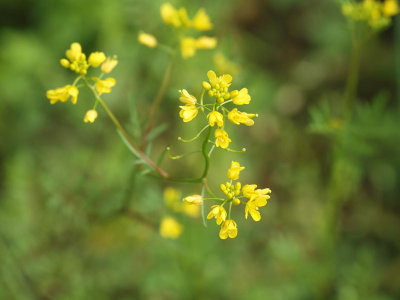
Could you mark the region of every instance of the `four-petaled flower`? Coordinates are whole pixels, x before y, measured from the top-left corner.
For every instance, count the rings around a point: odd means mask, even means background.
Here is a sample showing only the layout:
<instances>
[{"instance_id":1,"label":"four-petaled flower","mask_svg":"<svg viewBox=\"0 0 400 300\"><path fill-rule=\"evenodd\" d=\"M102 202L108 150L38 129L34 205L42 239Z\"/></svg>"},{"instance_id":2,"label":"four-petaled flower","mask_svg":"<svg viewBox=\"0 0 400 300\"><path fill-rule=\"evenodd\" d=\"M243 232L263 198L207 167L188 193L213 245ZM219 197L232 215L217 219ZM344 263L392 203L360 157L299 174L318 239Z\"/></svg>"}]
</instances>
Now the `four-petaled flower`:
<instances>
[{"instance_id":1,"label":"four-petaled flower","mask_svg":"<svg viewBox=\"0 0 400 300\"><path fill-rule=\"evenodd\" d=\"M207 219L215 218L216 220L217 225L219 225L224 221L226 220L227 214L226 210L220 205L213 205L209 214L207 215Z\"/></svg>"},{"instance_id":2,"label":"four-petaled flower","mask_svg":"<svg viewBox=\"0 0 400 300\"><path fill-rule=\"evenodd\" d=\"M222 225L220 231L219 236L221 239L234 238L237 236L237 225L235 221L233 220L226 220Z\"/></svg>"}]
</instances>

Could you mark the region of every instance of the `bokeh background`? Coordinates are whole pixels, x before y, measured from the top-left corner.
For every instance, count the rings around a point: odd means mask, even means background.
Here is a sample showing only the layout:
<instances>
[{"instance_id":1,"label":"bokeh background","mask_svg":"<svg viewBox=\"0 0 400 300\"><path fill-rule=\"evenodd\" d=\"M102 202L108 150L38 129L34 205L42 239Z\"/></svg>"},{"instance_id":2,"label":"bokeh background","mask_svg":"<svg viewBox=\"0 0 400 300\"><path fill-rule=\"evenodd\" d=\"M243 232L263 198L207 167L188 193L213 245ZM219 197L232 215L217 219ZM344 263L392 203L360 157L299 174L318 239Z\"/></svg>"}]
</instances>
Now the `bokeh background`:
<instances>
[{"instance_id":1,"label":"bokeh background","mask_svg":"<svg viewBox=\"0 0 400 300\"><path fill-rule=\"evenodd\" d=\"M241 174L241 182L272 188L272 198L262 210L262 222L245 221L243 208L234 207L233 215L238 224L239 234L235 240L220 241L214 220L204 227L200 218L193 218L170 211L164 203L163 190L171 186L184 194L200 193L200 186L193 184L172 184L141 176L131 153L125 148L108 117L101 110L96 123L88 125L82 122L85 111L92 106L93 100L88 92L81 91L77 104L61 103L51 106L45 96L46 90L72 82L75 76L58 64L71 42L80 42L85 53L98 50L117 55L120 63L113 73L118 85L104 99L134 137L138 137L167 65L168 55L160 50L147 48L136 41L140 29L154 34L166 45L171 41L171 31L162 23L159 12L162 1L108 0L90 1L1 0L0 8L0 299L252 299L293 300L297 299L390 300L400 299L400 206L399 201L400 151L398 78L395 62L400 60L399 32L395 24L371 40L363 50L358 97L351 120L344 120L340 113L347 75L351 42L348 28L337 1L301 0L172 1L175 6L185 6L192 17L199 7L205 7L215 26L211 34L218 38L219 44L216 50L198 52L194 58L176 61L164 101L157 115L160 133L151 150L152 157L157 157L168 144L175 155L195 149L199 143L181 145L177 136L191 137L202 124L198 120L184 125L178 115L178 89L186 88L198 96L209 69L234 73L233 88L248 87L253 102L245 108L260 115L253 128L229 127L233 148L247 147L245 155L217 151L212 160L209 181L215 191L222 182L232 159L247 167ZM202 168L201 158L193 156L179 161L164 160L163 167L176 175L198 176ZM178 240L163 239L158 232L158 224L164 215L174 215L185 227ZM121 208L128 203L135 215L121 214Z\"/></svg>"}]
</instances>

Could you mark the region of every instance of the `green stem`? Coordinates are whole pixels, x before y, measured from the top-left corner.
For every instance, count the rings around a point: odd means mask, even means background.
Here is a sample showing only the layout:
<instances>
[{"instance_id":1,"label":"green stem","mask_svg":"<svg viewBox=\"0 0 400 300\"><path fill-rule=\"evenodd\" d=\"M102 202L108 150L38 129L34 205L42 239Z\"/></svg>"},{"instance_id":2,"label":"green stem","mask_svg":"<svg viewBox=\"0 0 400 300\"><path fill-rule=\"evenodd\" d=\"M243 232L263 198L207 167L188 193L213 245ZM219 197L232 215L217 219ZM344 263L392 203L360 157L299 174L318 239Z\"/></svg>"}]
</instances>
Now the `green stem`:
<instances>
[{"instance_id":1,"label":"green stem","mask_svg":"<svg viewBox=\"0 0 400 300\"><path fill-rule=\"evenodd\" d=\"M86 78L83 78L86 85L91 91L97 100L108 115L114 124L126 139L128 142L132 147L144 161L148 164L158 173L164 178L168 178L168 174L154 163L148 156L144 154L140 148L139 148L128 134L126 131L112 112L108 107L98 95L96 91L92 85L90 85Z\"/></svg>"}]
</instances>

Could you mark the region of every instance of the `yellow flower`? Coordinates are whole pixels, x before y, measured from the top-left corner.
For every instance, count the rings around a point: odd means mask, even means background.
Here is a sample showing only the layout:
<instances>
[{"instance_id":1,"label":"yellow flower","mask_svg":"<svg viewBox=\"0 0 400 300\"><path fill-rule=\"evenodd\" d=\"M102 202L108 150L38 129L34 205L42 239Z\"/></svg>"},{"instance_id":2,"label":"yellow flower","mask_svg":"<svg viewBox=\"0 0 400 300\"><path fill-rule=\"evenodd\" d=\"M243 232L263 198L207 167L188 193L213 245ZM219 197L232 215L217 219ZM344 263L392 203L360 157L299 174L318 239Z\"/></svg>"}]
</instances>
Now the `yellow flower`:
<instances>
[{"instance_id":1,"label":"yellow flower","mask_svg":"<svg viewBox=\"0 0 400 300\"><path fill-rule=\"evenodd\" d=\"M78 88L74 86L70 85L66 85L66 86L52 90L48 90L46 94L46 97L50 100L50 104L54 104L58 101L65 102L71 97L71 101L74 105L77 101L77 99L79 92Z\"/></svg>"},{"instance_id":2,"label":"yellow flower","mask_svg":"<svg viewBox=\"0 0 400 300\"><path fill-rule=\"evenodd\" d=\"M218 126L221 127L222 127L224 123L223 116L220 112L216 111L211 111L207 116L207 117L209 121L210 126L213 127L216 122Z\"/></svg>"},{"instance_id":3,"label":"yellow flower","mask_svg":"<svg viewBox=\"0 0 400 300\"><path fill-rule=\"evenodd\" d=\"M190 37L186 37L181 40L181 53L183 58L188 58L194 56L196 52L196 41L194 38Z\"/></svg>"},{"instance_id":4,"label":"yellow flower","mask_svg":"<svg viewBox=\"0 0 400 300\"><path fill-rule=\"evenodd\" d=\"M221 239L234 238L237 236L237 225L235 221L233 220L226 220L222 225L220 231L219 236Z\"/></svg>"},{"instance_id":5,"label":"yellow flower","mask_svg":"<svg viewBox=\"0 0 400 300\"><path fill-rule=\"evenodd\" d=\"M163 21L168 25L172 25L176 27L179 27L181 24L178 14L175 8L169 3L164 3L163 5L162 3L160 10Z\"/></svg>"},{"instance_id":6,"label":"yellow flower","mask_svg":"<svg viewBox=\"0 0 400 300\"><path fill-rule=\"evenodd\" d=\"M203 8L200 8L194 17L193 22L193 24L194 28L200 31L204 31L212 29L212 24L209 17Z\"/></svg>"},{"instance_id":7,"label":"yellow flower","mask_svg":"<svg viewBox=\"0 0 400 300\"><path fill-rule=\"evenodd\" d=\"M390 17L395 15L399 13L399 8L397 0L385 0L385 2L383 4L383 14Z\"/></svg>"},{"instance_id":8,"label":"yellow flower","mask_svg":"<svg viewBox=\"0 0 400 300\"><path fill-rule=\"evenodd\" d=\"M111 72L116 66L118 63L118 59L117 61L116 56L115 56L112 58L108 57L105 62L101 65L101 70L102 72L107 74Z\"/></svg>"},{"instance_id":9,"label":"yellow flower","mask_svg":"<svg viewBox=\"0 0 400 300\"><path fill-rule=\"evenodd\" d=\"M149 34L142 32L138 34L138 41L142 44L150 48L155 48L157 45L157 40L154 35Z\"/></svg>"},{"instance_id":10,"label":"yellow flower","mask_svg":"<svg viewBox=\"0 0 400 300\"><path fill-rule=\"evenodd\" d=\"M210 212L207 216L207 219L215 218L216 220L217 225L219 225L224 221L226 220L227 214L226 210L220 205L213 205Z\"/></svg>"},{"instance_id":11,"label":"yellow flower","mask_svg":"<svg viewBox=\"0 0 400 300\"><path fill-rule=\"evenodd\" d=\"M239 178L240 171L244 170L246 168L241 166L240 167L240 163L233 161L231 162L231 166L228 170L227 173L227 177L230 179L234 180L238 180Z\"/></svg>"},{"instance_id":12,"label":"yellow flower","mask_svg":"<svg viewBox=\"0 0 400 300\"><path fill-rule=\"evenodd\" d=\"M228 89L231 84L232 80L232 76L228 74L225 74L221 76L217 77L216 73L211 70L207 72L207 74L211 87L213 88L208 91L209 96L214 97L216 98L218 103L223 103L224 99L228 99L230 98L230 94L228 90Z\"/></svg>"},{"instance_id":13,"label":"yellow flower","mask_svg":"<svg viewBox=\"0 0 400 300\"><path fill-rule=\"evenodd\" d=\"M262 189L258 189L256 190L257 185L255 184L248 184L244 186L243 185L242 192L245 197L250 199L255 198L263 198L267 200L271 197L267 194L271 193L271 190L268 188Z\"/></svg>"},{"instance_id":14,"label":"yellow flower","mask_svg":"<svg viewBox=\"0 0 400 300\"><path fill-rule=\"evenodd\" d=\"M66 59L64 58L60 60L60 64L65 68L69 68L70 66L70 62Z\"/></svg>"},{"instance_id":15,"label":"yellow flower","mask_svg":"<svg viewBox=\"0 0 400 300\"><path fill-rule=\"evenodd\" d=\"M224 184L220 184L220 188L223 193L230 199L234 198L234 197L239 195L241 191L241 184L240 182L236 182L234 186L231 182L227 182Z\"/></svg>"},{"instance_id":16,"label":"yellow flower","mask_svg":"<svg viewBox=\"0 0 400 300\"><path fill-rule=\"evenodd\" d=\"M180 116L183 120L183 122L188 122L192 120L197 116L198 112L198 110L196 106L194 105L187 105L183 106L180 106L181 110L180 112Z\"/></svg>"},{"instance_id":17,"label":"yellow flower","mask_svg":"<svg viewBox=\"0 0 400 300\"><path fill-rule=\"evenodd\" d=\"M190 95L186 89L182 89L184 90L179 90L181 97L179 99L182 103L190 105L195 105L197 101L197 99L192 95Z\"/></svg>"},{"instance_id":18,"label":"yellow flower","mask_svg":"<svg viewBox=\"0 0 400 300\"><path fill-rule=\"evenodd\" d=\"M251 99L250 95L248 93L248 89L246 88L242 88L237 94L235 97L232 97L232 100L235 105L240 105L249 104ZM235 92L234 90L233 92Z\"/></svg>"},{"instance_id":19,"label":"yellow flower","mask_svg":"<svg viewBox=\"0 0 400 300\"><path fill-rule=\"evenodd\" d=\"M104 93L109 93L111 92L111 88L115 86L116 82L116 81L114 78L110 77L104 80L100 80L99 78L95 78L96 82L95 88L99 96L100 95Z\"/></svg>"},{"instance_id":20,"label":"yellow flower","mask_svg":"<svg viewBox=\"0 0 400 300\"><path fill-rule=\"evenodd\" d=\"M182 212L186 215L190 217L195 218L199 217L201 212L200 210L200 206L193 205L185 203L183 203L182 208Z\"/></svg>"},{"instance_id":21,"label":"yellow flower","mask_svg":"<svg viewBox=\"0 0 400 300\"><path fill-rule=\"evenodd\" d=\"M196 40L196 47L199 49L214 49L217 45L217 39L213 37L202 36Z\"/></svg>"},{"instance_id":22,"label":"yellow flower","mask_svg":"<svg viewBox=\"0 0 400 300\"><path fill-rule=\"evenodd\" d=\"M203 197L200 195L196 194L194 195L188 196L183 199L184 203L197 205L201 205L203 202Z\"/></svg>"},{"instance_id":23,"label":"yellow flower","mask_svg":"<svg viewBox=\"0 0 400 300\"><path fill-rule=\"evenodd\" d=\"M191 25L191 23L187 15L187 12L185 8L181 7L178 11L178 15L180 19L181 24L187 27L190 27Z\"/></svg>"},{"instance_id":24,"label":"yellow flower","mask_svg":"<svg viewBox=\"0 0 400 300\"><path fill-rule=\"evenodd\" d=\"M75 42L70 45L70 49L67 50L66 53L67 58L72 62L80 58L82 53L82 49L80 44L76 42Z\"/></svg>"},{"instance_id":25,"label":"yellow flower","mask_svg":"<svg viewBox=\"0 0 400 300\"><path fill-rule=\"evenodd\" d=\"M93 67L97 67L103 63L106 59L106 57L104 53L102 52L94 52L90 54L88 60L89 64Z\"/></svg>"},{"instance_id":26,"label":"yellow flower","mask_svg":"<svg viewBox=\"0 0 400 300\"><path fill-rule=\"evenodd\" d=\"M226 131L222 129L217 129L215 130L216 146L219 147L220 147L224 149L228 147L231 140L228 135Z\"/></svg>"},{"instance_id":27,"label":"yellow flower","mask_svg":"<svg viewBox=\"0 0 400 300\"><path fill-rule=\"evenodd\" d=\"M85 123L89 123L87 122L93 123L96 119L98 115L97 111L92 109L90 110L88 110L85 115L83 120L84 120Z\"/></svg>"},{"instance_id":28,"label":"yellow flower","mask_svg":"<svg viewBox=\"0 0 400 300\"><path fill-rule=\"evenodd\" d=\"M254 125L254 121L250 118L257 117L259 116L256 114L250 114L243 112L238 111L237 108L234 108L233 110L228 113L228 119L233 123L237 125L238 125L241 123L247 126L251 126Z\"/></svg>"},{"instance_id":29,"label":"yellow flower","mask_svg":"<svg viewBox=\"0 0 400 300\"><path fill-rule=\"evenodd\" d=\"M161 236L165 238L176 239L180 236L183 230L183 226L174 219L176 218L170 217L164 217L161 222L159 230Z\"/></svg>"},{"instance_id":30,"label":"yellow flower","mask_svg":"<svg viewBox=\"0 0 400 300\"><path fill-rule=\"evenodd\" d=\"M250 199L246 204L245 209L245 216L246 220L248 217L248 213L250 213L250 214L253 219L253 220L257 222L261 220L261 215L258 209L258 208L266 205L267 204L267 200L264 198L252 198L254 199Z\"/></svg>"}]
</instances>

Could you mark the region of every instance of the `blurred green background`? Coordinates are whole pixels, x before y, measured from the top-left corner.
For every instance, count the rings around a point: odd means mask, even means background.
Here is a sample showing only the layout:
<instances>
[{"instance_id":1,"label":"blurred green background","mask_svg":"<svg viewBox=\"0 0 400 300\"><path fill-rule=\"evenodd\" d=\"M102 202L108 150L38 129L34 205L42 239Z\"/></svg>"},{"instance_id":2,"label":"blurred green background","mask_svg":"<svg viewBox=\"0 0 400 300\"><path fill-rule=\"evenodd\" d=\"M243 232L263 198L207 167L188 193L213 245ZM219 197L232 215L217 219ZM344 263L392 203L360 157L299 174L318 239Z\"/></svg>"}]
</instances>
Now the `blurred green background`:
<instances>
[{"instance_id":1,"label":"blurred green background","mask_svg":"<svg viewBox=\"0 0 400 300\"><path fill-rule=\"evenodd\" d=\"M163 1L107 0L89 1L1 0L0 8L0 299L283 299L393 300L400 298L400 223L399 184L400 168L399 99L397 93L395 61L400 59L395 24L370 41L362 52L359 95L351 120L343 120L339 114L345 88L351 42L347 24L336 1L300 0L172 1L175 6L185 6L192 17L200 6L205 8L215 25L210 34L218 37L219 45L215 51L199 51L194 58L177 61L157 122L167 127L153 146L151 155L156 158L167 144L175 155L195 149L201 142L183 146L176 138L193 136L200 124L199 120L183 125L178 115L178 89L186 88L198 96L208 69L222 69L214 54L221 53L237 67L232 88L248 87L252 100L246 111L260 114L253 128L229 127L233 149L247 148L245 155L217 151L212 160L209 181L215 191L222 182L232 159L246 166L240 181L273 189L267 206L261 209L262 221L244 220L244 210L234 207L233 215L238 224L239 234L235 240L220 241L214 220L204 229L201 220L173 214L163 203L163 190L167 187L178 188L184 195L200 192L200 185L166 183L141 176L136 170L133 157L123 144L106 114L100 110L97 122L89 125L81 122L86 110L91 108L93 100L89 92L81 91L77 104L59 103L51 106L45 96L46 91L72 82L75 76L58 64L71 42L80 42L85 53L98 50L117 55L120 63L112 74L118 84L104 99L132 134L138 137L167 65L168 55L162 51L147 48L137 42L137 34L141 30L155 34L160 41L169 44L171 32L161 21L159 8ZM179 161L165 160L163 167L175 175L199 176L202 166L198 155ZM160 238L157 228L162 215L175 215L184 226L183 234L177 241ZM121 214L121 207L127 202L146 222Z\"/></svg>"}]
</instances>

